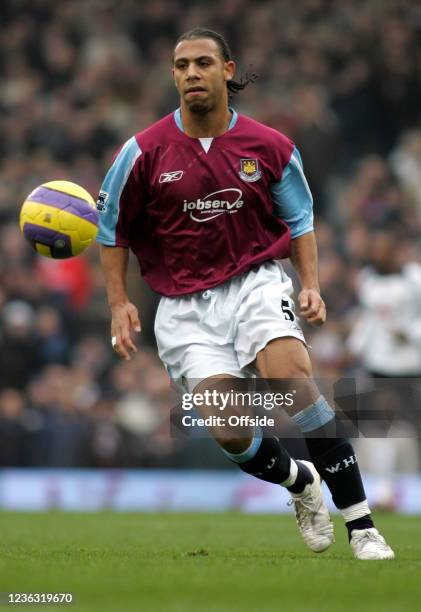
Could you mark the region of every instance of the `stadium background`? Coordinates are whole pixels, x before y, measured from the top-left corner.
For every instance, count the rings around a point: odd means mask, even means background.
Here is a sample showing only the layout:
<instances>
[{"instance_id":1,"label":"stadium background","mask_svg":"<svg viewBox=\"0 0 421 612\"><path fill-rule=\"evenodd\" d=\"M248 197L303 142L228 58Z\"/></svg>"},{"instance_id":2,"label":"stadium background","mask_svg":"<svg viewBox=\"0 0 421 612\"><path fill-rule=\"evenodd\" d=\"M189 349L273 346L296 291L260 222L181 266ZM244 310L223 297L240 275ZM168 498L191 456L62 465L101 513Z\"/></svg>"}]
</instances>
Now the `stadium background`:
<instances>
[{"instance_id":1,"label":"stadium background","mask_svg":"<svg viewBox=\"0 0 421 612\"><path fill-rule=\"evenodd\" d=\"M48 0L6 0L1 3L0 70L2 85L0 125L0 467L5 468L199 468L232 469L211 440L179 440L168 436L168 411L172 407L167 375L155 355L153 321L157 298L144 286L139 290L136 265L130 268L130 293L141 306L143 329L139 352L130 363L117 361L109 343L109 316L96 246L77 259L58 262L36 256L22 240L17 222L20 203L35 186L50 179L67 179L81 184L95 196L114 152L123 141L177 106L177 95L169 75L173 43L180 33L197 25L205 25L225 33L241 71L254 70L261 78L234 99L234 108L283 131L295 141L302 154L306 173L314 195L320 256L320 280L329 315L328 323L315 333L306 327L317 375L332 379L355 376L361 365L348 353L346 344L356 313L355 277L366 260L372 228L392 223L397 230L397 248L404 248L419 262L421 257L421 109L421 9L409 0L318 0L282 1L216 0L212 3L170 0L140 1L136 0L52 2ZM28 472L7 472L13 486L28 487ZM56 504L54 484L48 490L45 506ZM408 469L417 470L420 456L416 453Z\"/></svg>"}]
</instances>

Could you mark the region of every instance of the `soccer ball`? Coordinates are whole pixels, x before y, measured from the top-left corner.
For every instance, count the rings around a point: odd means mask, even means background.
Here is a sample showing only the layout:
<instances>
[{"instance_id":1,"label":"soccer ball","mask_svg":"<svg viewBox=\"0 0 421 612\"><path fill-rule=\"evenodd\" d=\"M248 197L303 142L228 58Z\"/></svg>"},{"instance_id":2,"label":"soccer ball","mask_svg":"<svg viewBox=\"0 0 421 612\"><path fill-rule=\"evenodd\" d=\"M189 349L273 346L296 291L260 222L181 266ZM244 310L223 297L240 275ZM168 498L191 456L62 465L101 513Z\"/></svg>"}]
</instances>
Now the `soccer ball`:
<instances>
[{"instance_id":1,"label":"soccer ball","mask_svg":"<svg viewBox=\"0 0 421 612\"><path fill-rule=\"evenodd\" d=\"M65 259L79 254L89 246L96 236L99 217L96 209L94 200L88 192L77 184L67 181L52 181L43 184L32 191L28 196L22 206L20 213L20 228L24 236L39 254L56 259Z\"/></svg>"}]
</instances>

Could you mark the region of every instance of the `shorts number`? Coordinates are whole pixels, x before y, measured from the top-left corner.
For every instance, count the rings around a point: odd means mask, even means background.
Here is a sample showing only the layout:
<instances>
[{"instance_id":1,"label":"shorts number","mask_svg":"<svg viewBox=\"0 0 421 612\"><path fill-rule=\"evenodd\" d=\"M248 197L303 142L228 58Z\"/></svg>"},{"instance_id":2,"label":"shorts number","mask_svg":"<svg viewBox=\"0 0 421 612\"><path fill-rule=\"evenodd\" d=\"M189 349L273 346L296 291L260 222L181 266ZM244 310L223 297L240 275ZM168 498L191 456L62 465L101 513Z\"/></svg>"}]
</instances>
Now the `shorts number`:
<instances>
[{"instance_id":1,"label":"shorts number","mask_svg":"<svg viewBox=\"0 0 421 612\"><path fill-rule=\"evenodd\" d=\"M292 301L286 298L283 298L281 304L282 311L284 315L286 320L293 321L295 320L295 316L293 310L293 305Z\"/></svg>"}]
</instances>

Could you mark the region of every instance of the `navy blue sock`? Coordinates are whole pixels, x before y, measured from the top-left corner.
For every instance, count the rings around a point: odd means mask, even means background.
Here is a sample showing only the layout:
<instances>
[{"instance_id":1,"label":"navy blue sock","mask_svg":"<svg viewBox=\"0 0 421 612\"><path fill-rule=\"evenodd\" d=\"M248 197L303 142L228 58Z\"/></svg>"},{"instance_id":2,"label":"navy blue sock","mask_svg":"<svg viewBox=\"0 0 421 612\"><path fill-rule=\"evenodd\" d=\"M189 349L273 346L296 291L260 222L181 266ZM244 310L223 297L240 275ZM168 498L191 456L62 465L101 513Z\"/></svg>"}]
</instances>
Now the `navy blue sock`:
<instances>
[{"instance_id":1,"label":"navy blue sock","mask_svg":"<svg viewBox=\"0 0 421 612\"><path fill-rule=\"evenodd\" d=\"M232 461L238 464L241 470L264 481L279 484L285 483L284 486L295 493L300 493L308 483L313 482L313 476L306 466L299 462L291 464L291 458L289 454L276 437L261 438L259 447L254 451L253 456L245 461L242 460L244 453L240 455L236 455L225 452ZM291 476L292 468L297 471L295 481L291 486L286 483Z\"/></svg>"},{"instance_id":2,"label":"navy blue sock","mask_svg":"<svg viewBox=\"0 0 421 612\"><path fill-rule=\"evenodd\" d=\"M314 481L313 476L308 468L304 464L297 460L296 462L298 469L297 476L295 481L293 485L286 487L291 493L298 494L302 493L306 485Z\"/></svg>"},{"instance_id":3,"label":"navy blue sock","mask_svg":"<svg viewBox=\"0 0 421 612\"><path fill-rule=\"evenodd\" d=\"M306 442L313 462L319 472L326 483L332 495L332 499L338 509L343 509L364 501L366 497L362 480L354 450L350 443L346 440L342 439L328 438L306 438Z\"/></svg>"},{"instance_id":4,"label":"navy blue sock","mask_svg":"<svg viewBox=\"0 0 421 612\"><path fill-rule=\"evenodd\" d=\"M374 524L370 514L369 514L362 517L345 523L346 527L348 531L348 536L349 542L351 539L351 534L353 530L360 530L364 529L373 528Z\"/></svg>"},{"instance_id":5,"label":"navy blue sock","mask_svg":"<svg viewBox=\"0 0 421 612\"><path fill-rule=\"evenodd\" d=\"M344 435L345 431L343 424L335 418L335 414L324 397L320 396L313 405L296 414L293 418L303 433L309 452L312 461L331 492L333 501L344 517L346 524L350 523L352 529L361 529L374 526L370 515L363 484L359 468L353 447Z\"/></svg>"},{"instance_id":6,"label":"navy blue sock","mask_svg":"<svg viewBox=\"0 0 421 612\"><path fill-rule=\"evenodd\" d=\"M338 509L345 509L356 504L362 503L366 498L364 487L359 469L352 445L347 440L331 438L308 438L306 440L312 460L324 479L332 495L332 499ZM374 524L370 514L366 514L361 517L345 522L348 533L348 539L351 540L351 533L353 529L360 529L373 528Z\"/></svg>"}]
</instances>

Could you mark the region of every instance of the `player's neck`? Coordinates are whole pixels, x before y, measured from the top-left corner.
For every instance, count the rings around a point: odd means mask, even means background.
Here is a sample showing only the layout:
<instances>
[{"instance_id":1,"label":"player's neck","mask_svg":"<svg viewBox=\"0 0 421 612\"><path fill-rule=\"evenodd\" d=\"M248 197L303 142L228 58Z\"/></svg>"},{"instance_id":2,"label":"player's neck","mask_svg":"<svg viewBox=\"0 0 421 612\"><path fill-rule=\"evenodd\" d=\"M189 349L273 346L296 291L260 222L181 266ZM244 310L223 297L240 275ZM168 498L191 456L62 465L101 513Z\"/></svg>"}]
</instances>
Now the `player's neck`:
<instances>
[{"instance_id":1,"label":"player's neck","mask_svg":"<svg viewBox=\"0 0 421 612\"><path fill-rule=\"evenodd\" d=\"M192 113L183 103L181 106L181 117L184 131L189 137L196 138L206 138L219 136L225 133L228 129L232 117L232 113L226 105L220 109L216 108L205 114Z\"/></svg>"}]
</instances>

